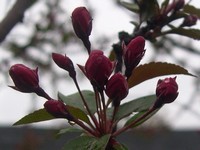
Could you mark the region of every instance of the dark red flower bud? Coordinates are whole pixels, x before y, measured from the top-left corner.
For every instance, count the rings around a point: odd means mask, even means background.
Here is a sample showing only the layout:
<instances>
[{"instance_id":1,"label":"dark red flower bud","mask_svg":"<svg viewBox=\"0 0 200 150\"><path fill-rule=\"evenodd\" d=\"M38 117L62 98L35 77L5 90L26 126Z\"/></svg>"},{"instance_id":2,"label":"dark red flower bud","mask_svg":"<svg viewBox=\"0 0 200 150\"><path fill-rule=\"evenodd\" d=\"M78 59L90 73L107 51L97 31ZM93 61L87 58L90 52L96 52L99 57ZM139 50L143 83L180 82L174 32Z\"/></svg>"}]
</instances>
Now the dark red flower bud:
<instances>
[{"instance_id":1,"label":"dark red flower bud","mask_svg":"<svg viewBox=\"0 0 200 150\"><path fill-rule=\"evenodd\" d=\"M130 42L127 46L123 45L124 47L123 46L124 54L124 58L125 68L126 66L125 74L127 77L128 79L131 75L133 70L139 63L143 56L145 52L144 48L145 44L145 39L141 36L139 36L137 37L130 41Z\"/></svg>"},{"instance_id":2,"label":"dark red flower bud","mask_svg":"<svg viewBox=\"0 0 200 150\"><path fill-rule=\"evenodd\" d=\"M90 54L88 59L85 65L85 73L87 77L91 82L94 86L96 86L99 90L103 90L104 86L107 82L109 77L111 74L113 70L113 63L105 56L104 56L102 51L98 50L93 50Z\"/></svg>"},{"instance_id":3,"label":"dark red flower bud","mask_svg":"<svg viewBox=\"0 0 200 150\"><path fill-rule=\"evenodd\" d=\"M166 78L163 80L158 80L156 91L157 100L154 105L154 107L158 108L162 106L164 104L173 102L177 97L178 95L178 86L176 82L176 77L172 78Z\"/></svg>"},{"instance_id":4,"label":"dark red flower bud","mask_svg":"<svg viewBox=\"0 0 200 150\"><path fill-rule=\"evenodd\" d=\"M117 73L113 75L108 81L106 85L106 89L105 91L108 97L113 100L114 107L115 106L119 106L121 100L125 98L128 94L129 91L128 84L124 76L120 73Z\"/></svg>"},{"instance_id":5,"label":"dark red flower bud","mask_svg":"<svg viewBox=\"0 0 200 150\"><path fill-rule=\"evenodd\" d=\"M187 26L188 27L192 26L196 24L198 19L198 16L194 15L190 15L186 17L181 25L181 27Z\"/></svg>"},{"instance_id":6,"label":"dark red flower bud","mask_svg":"<svg viewBox=\"0 0 200 150\"><path fill-rule=\"evenodd\" d=\"M70 77L75 78L76 74L73 63L70 58L65 55L64 57L63 55L56 53L52 53L52 57L55 63L61 68L69 72Z\"/></svg>"},{"instance_id":7,"label":"dark red flower bud","mask_svg":"<svg viewBox=\"0 0 200 150\"><path fill-rule=\"evenodd\" d=\"M68 113L67 108L63 102L59 100L49 100L44 103L44 107L47 112L53 116L57 118L65 118L71 121L73 120L73 117Z\"/></svg>"},{"instance_id":8,"label":"dark red flower bud","mask_svg":"<svg viewBox=\"0 0 200 150\"><path fill-rule=\"evenodd\" d=\"M15 85L15 87L11 86L13 88L19 91L28 93L35 92L37 89L38 91L39 86L38 69L37 67L35 70L33 70L31 69L22 64L16 64L10 67L9 73Z\"/></svg>"},{"instance_id":9,"label":"dark red flower bud","mask_svg":"<svg viewBox=\"0 0 200 150\"><path fill-rule=\"evenodd\" d=\"M185 0L178 0L175 2L175 6L174 10L177 11L183 8L185 4Z\"/></svg>"},{"instance_id":10,"label":"dark red flower bud","mask_svg":"<svg viewBox=\"0 0 200 150\"><path fill-rule=\"evenodd\" d=\"M86 8L84 7L77 7L72 13L72 22L74 30L76 34L83 42L87 49L90 49L90 46L89 37L91 33L92 27L92 19L90 14Z\"/></svg>"}]
</instances>

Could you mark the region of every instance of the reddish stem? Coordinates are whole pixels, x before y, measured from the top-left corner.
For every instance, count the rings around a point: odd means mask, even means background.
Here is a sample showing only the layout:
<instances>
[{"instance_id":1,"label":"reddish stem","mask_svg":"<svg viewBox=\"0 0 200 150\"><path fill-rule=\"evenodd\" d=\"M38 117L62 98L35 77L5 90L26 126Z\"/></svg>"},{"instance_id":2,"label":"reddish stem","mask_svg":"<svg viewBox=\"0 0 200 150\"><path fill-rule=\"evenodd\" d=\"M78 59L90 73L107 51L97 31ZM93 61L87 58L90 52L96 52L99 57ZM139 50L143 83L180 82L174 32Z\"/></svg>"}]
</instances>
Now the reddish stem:
<instances>
[{"instance_id":1,"label":"reddish stem","mask_svg":"<svg viewBox=\"0 0 200 150\"><path fill-rule=\"evenodd\" d=\"M103 120L104 123L103 128L104 126L104 130L106 133L107 123L107 119L106 112L106 108L105 99L103 91L101 92L100 93L102 101L102 107L103 105L102 109L103 107L103 113L102 111L103 115L102 118L104 121Z\"/></svg>"},{"instance_id":2,"label":"reddish stem","mask_svg":"<svg viewBox=\"0 0 200 150\"><path fill-rule=\"evenodd\" d=\"M92 113L91 112L89 108L83 95L81 91L77 82L76 78L73 78L75 84L77 88L83 102L86 109L89 114L89 115L94 123L97 129L99 129L98 123L96 119ZM96 130L94 126L91 124L89 125L95 130Z\"/></svg>"},{"instance_id":3,"label":"reddish stem","mask_svg":"<svg viewBox=\"0 0 200 150\"><path fill-rule=\"evenodd\" d=\"M95 92L97 96L97 100L99 107L98 111L99 109L99 113L100 117L99 115L100 123L99 121L100 127L100 132L104 131L104 126L103 128L104 124L103 114L103 110L100 97L98 90L96 88Z\"/></svg>"},{"instance_id":4,"label":"reddish stem","mask_svg":"<svg viewBox=\"0 0 200 150\"><path fill-rule=\"evenodd\" d=\"M99 123L100 128L99 126L100 129L102 127L101 116L99 109L101 108L101 106L98 92L99 91L95 90L95 88L93 85L93 89L95 93L96 109L97 112Z\"/></svg>"},{"instance_id":5,"label":"reddish stem","mask_svg":"<svg viewBox=\"0 0 200 150\"><path fill-rule=\"evenodd\" d=\"M150 109L144 114L140 117L138 118L130 124L118 130L111 135L114 137L118 135L127 130L139 122L150 114L155 110L157 110L153 107Z\"/></svg>"},{"instance_id":6,"label":"reddish stem","mask_svg":"<svg viewBox=\"0 0 200 150\"><path fill-rule=\"evenodd\" d=\"M84 129L89 133L94 136L97 137L99 136L99 132L96 132L87 127L84 123L75 118L72 120L77 124Z\"/></svg>"},{"instance_id":7,"label":"reddish stem","mask_svg":"<svg viewBox=\"0 0 200 150\"><path fill-rule=\"evenodd\" d=\"M114 128L116 126L116 122L115 124L114 120L119 107L114 107L112 118L110 127L110 131L112 134L113 130L113 126Z\"/></svg>"}]
</instances>

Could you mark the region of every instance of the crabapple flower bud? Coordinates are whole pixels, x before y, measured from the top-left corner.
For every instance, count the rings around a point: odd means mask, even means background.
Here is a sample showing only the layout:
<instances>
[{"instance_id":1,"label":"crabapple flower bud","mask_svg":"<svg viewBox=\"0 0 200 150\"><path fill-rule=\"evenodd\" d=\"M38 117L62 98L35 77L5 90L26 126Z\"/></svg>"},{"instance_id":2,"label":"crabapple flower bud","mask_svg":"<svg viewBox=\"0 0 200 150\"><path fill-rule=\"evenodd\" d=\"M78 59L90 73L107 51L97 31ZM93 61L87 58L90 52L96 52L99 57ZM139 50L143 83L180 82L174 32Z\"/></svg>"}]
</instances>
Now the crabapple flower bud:
<instances>
[{"instance_id":1,"label":"crabapple flower bud","mask_svg":"<svg viewBox=\"0 0 200 150\"><path fill-rule=\"evenodd\" d=\"M73 117L69 114L65 105L62 101L58 100L49 100L44 103L44 107L47 112L53 116L57 118L65 118L71 121L73 120Z\"/></svg>"},{"instance_id":2,"label":"crabapple flower bud","mask_svg":"<svg viewBox=\"0 0 200 150\"><path fill-rule=\"evenodd\" d=\"M177 11L183 8L185 4L185 0L177 0L174 5L175 5L175 6L174 10Z\"/></svg>"},{"instance_id":3,"label":"crabapple flower bud","mask_svg":"<svg viewBox=\"0 0 200 150\"><path fill-rule=\"evenodd\" d=\"M141 36L139 36L131 40L129 44L127 46L123 45L124 47L123 46L124 56L124 61L126 69L125 72L126 77L129 78L131 76L132 72L132 71L139 63L143 56L145 52L144 48L145 44L145 39Z\"/></svg>"},{"instance_id":4,"label":"crabapple flower bud","mask_svg":"<svg viewBox=\"0 0 200 150\"><path fill-rule=\"evenodd\" d=\"M108 81L106 85L106 87L105 91L108 97L113 100L113 105L116 107L120 105L120 101L125 98L128 94L129 91L128 84L124 76L120 73L117 73L113 75Z\"/></svg>"},{"instance_id":5,"label":"crabapple flower bud","mask_svg":"<svg viewBox=\"0 0 200 150\"><path fill-rule=\"evenodd\" d=\"M87 38L91 34L92 26L92 19L89 12L88 11L85 7L77 7L72 13L72 22L74 30L77 36L81 39Z\"/></svg>"},{"instance_id":6,"label":"crabapple flower bud","mask_svg":"<svg viewBox=\"0 0 200 150\"><path fill-rule=\"evenodd\" d=\"M88 59L85 65L85 73L87 77L93 85L97 87L99 91L104 89L104 85L107 83L108 79L111 74L113 70L113 63L105 56L104 56L102 51L98 50L93 50L90 54Z\"/></svg>"},{"instance_id":7,"label":"crabapple flower bud","mask_svg":"<svg viewBox=\"0 0 200 150\"><path fill-rule=\"evenodd\" d=\"M90 50L90 46L89 37L91 33L92 27L92 19L90 14L86 8L84 7L77 7L72 13L72 23L74 30L76 34L83 42L85 46L88 50Z\"/></svg>"},{"instance_id":8,"label":"crabapple flower bud","mask_svg":"<svg viewBox=\"0 0 200 150\"><path fill-rule=\"evenodd\" d=\"M196 24L198 19L198 16L194 15L190 15L186 17L185 18L182 24L181 23L181 27L187 26L188 27L192 26Z\"/></svg>"},{"instance_id":9,"label":"crabapple flower bud","mask_svg":"<svg viewBox=\"0 0 200 150\"><path fill-rule=\"evenodd\" d=\"M51 98L39 85L38 68L34 69L34 70L29 68L22 64L16 64L10 67L9 73L15 85L16 86L9 86L12 88L21 92L27 93L31 93L33 92L37 94L39 96L41 96L47 99L51 99Z\"/></svg>"},{"instance_id":10,"label":"crabapple flower bud","mask_svg":"<svg viewBox=\"0 0 200 150\"><path fill-rule=\"evenodd\" d=\"M11 86L13 88L19 91L27 93L35 92L39 87L39 81L38 72L38 68L37 68L34 70L31 69L22 64L16 64L10 67L9 74L11 77L15 85L15 87Z\"/></svg>"},{"instance_id":11,"label":"crabapple flower bud","mask_svg":"<svg viewBox=\"0 0 200 150\"><path fill-rule=\"evenodd\" d=\"M158 108L162 106L164 104L173 102L177 97L178 95L178 86L176 82L176 77L172 78L166 78L163 80L158 80L156 91L157 100L156 101L154 105L154 107Z\"/></svg>"},{"instance_id":12,"label":"crabapple flower bud","mask_svg":"<svg viewBox=\"0 0 200 150\"><path fill-rule=\"evenodd\" d=\"M73 63L70 58L65 55L64 57L63 55L56 53L52 53L52 57L55 63L61 68L69 72L70 77L75 78L76 74Z\"/></svg>"}]
</instances>

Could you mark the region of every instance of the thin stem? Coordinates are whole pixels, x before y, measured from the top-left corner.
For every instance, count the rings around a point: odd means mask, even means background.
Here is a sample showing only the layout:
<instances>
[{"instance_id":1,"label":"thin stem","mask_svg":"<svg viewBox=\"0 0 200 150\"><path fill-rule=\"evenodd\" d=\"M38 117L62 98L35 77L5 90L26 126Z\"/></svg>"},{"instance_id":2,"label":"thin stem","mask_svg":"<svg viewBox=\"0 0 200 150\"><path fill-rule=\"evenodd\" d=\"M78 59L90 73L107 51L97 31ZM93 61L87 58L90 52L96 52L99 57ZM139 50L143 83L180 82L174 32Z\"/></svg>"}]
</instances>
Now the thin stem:
<instances>
[{"instance_id":1,"label":"thin stem","mask_svg":"<svg viewBox=\"0 0 200 150\"><path fill-rule=\"evenodd\" d=\"M156 110L153 106L152 108L148 110L145 114L138 118L130 124L120 129L115 132L114 132L112 136L114 137L118 135L127 130L133 126L137 123L139 122L150 114L155 110Z\"/></svg>"},{"instance_id":2,"label":"thin stem","mask_svg":"<svg viewBox=\"0 0 200 150\"><path fill-rule=\"evenodd\" d=\"M96 88L93 86L93 89L95 93L96 109L97 113L100 127L101 125L101 119L99 110L100 106L99 102L100 100L99 101L98 91L94 89Z\"/></svg>"},{"instance_id":3,"label":"thin stem","mask_svg":"<svg viewBox=\"0 0 200 150\"><path fill-rule=\"evenodd\" d=\"M103 116L102 111L103 113L102 108L102 107L99 94L98 90L94 87L95 92L96 96L97 100L96 98L99 108L98 106L99 110L98 108L99 118L99 122L100 128L102 131L103 127L104 121L102 117Z\"/></svg>"},{"instance_id":4,"label":"thin stem","mask_svg":"<svg viewBox=\"0 0 200 150\"><path fill-rule=\"evenodd\" d=\"M106 108L109 108L107 107L111 104L112 100L110 99L109 98L106 104Z\"/></svg>"},{"instance_id":5,"label":"thin stem","mask_svg":"<svg viewBox=\"0 0 200 150\"><path fill-rule=\"evenodd\" d=\"M91 49L91 44L88 36L88 39L83 40L83 43L87 50L88 54L89 55L90 55Z\"/></svg>"},{"instance_id":6,"label":"thin stem","mask_svg":"<svg viewBox=\"0 0 200 150\"><path fill-rule=\"evenodd\" d=\"M52 98L40 87L36 89L35 93L39 96L46 98L48 100L52 100Z\"/></svg>"},{"instance_id":7,"label":"thin stem","mask_svg":"<svg viewBox=\"0 0 200 150\"><path fill-rule=\"evenodd\" d=\"M73 118L73 121L81 127L94 136L97 137L99 136L99 132L96 132L87 127L84 123L75 118Z\"/></svg>"},{"instance_id":8,"label":"thin stem","mask_svg":"<svg viewBox=\"0 0 200 150\"><path fill-rule=\"evenodd\" d=\"M111 131L114 124L115 126L114 121L115 117L119 107L114 107L112 118L111 123L111 127L110 129Z\"/></svg>"},{"instance_id":9,"label":"thin stem","mask_svg":"<svg viewBox=\"0 0 200 150\"><path fill-rule=\"evenodd\" d=\"M105 131L106 131L107 123L106 108L105 99L103 91L101 92L100 93L102 101L103 109L103 113L104 127Z\"/></svg>"},{"instance_id":10,"label":"thin stem","mask_svg":"<svg viewBox=\"0 0 200 150\"><path fill-rule=\"evenodd\" d=\"M86 109L94 123L97 129L98 128L99 129L97 120L96 119L92 113L91 112L89 108L83 95L81 91L77 82L76 78L73 78L75 84L77 88L83 102ZM93 129L96 130L92 124L90 124Z\"/></svg>"}]
</instances>

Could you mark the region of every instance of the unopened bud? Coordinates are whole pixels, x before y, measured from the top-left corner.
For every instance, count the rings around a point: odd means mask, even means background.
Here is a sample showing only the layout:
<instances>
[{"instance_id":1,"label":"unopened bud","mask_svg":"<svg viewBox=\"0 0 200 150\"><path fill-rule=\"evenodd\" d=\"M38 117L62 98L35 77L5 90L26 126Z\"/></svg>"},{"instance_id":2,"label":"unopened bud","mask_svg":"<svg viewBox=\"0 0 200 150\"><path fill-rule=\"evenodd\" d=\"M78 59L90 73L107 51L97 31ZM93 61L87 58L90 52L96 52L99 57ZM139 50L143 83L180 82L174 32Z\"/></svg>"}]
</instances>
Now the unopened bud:
<instances>
[{"instance_id":1,"label":"unopened bud","mask_svg":"<svg viewBox=\"0 0 200 150\"><path fill-rule=\"evenodd\" d=\"M106 85L106 89L105 91L108 97L113 100L113 105L116 107L120 105L120 101L125 98L128 94L129 91L128 84L124 76L120 73L117 73L113 75L108 81Z\"/></svg>"},{"instance_id":2,"label":"unopened bud","mask_svg":"<svg viewBox=\"0 0 200 150\"><path fill-rule=\"evenodd\" d=\"M164 104L173 102L177 97L178 95L178 86L176 82L176 77L172 78L166 78L163 80L158 80L156 91L157 100L156 101L154 105L154 107L158 108L162 106Z\"/></svg>"},{"instance_id":3,"label":"unopened bud","mask_svg":"<svg viewBox=\"0 0 200 150\"><path fill-rule=\"evenodd\" d=\"M56 53L52 53L52 57L55 63L61 68L69 72L70 77L75 78L76 74L73 63L70 58L65 55L64 57L63 55Z\"/></svg>"},{"instance_id":4,"label":"unopened bud","mask_svg":"<svg viewBox=\"0 0 200 150\"><path fill-rule=\"evenodd\" d=\"M77 7L72 13L72 22L74 30L77 36L82 40L84 44L88 51L89 49L90 51L90 46L89 37L91 33L92 27L92 19L90 14L86 8L84 7Z\"/></svg>"},{"instance_id":5,"label":"unopened bud","mask_svg":"<svg viewBox=\"0 0 200 150\"><path fill-rule=\"evenodd\" d=\"M142 58L145 52L144 48L145 44L145 39L141 36L139 36L131 40L129 44L126 47L125 44L123 48L124 54L124 61L126 69L125 72L126 77L129 78L131 75L134 68L138 65Z\"/></svg>"},{"instance_id":6,"label":"unopened bud","mask_svg":"<svg viewBox=\"0 0 200 150\"><path fill-rule=\"evenodd\" d=\"M44 105L45 110L50 114L56 118L65 118L69 120L70 121L74 120L73 119L73 117L68 113L67 108L63 102L59 100L49 100L45 102Z\"/></svg>"},{"instance_id":7,"label":"unopened bud","mask_svg":"<svg viewBox=\"0 0 200 150\"><path fill-rule=\"evenodd\" d=\"M10 67L9 73L15 85L14 88L12 85L11 87L19 91L27 93L35 92L35 90L39 88L39 83L38 72L38 68L34 69L34 70L29 68L22 64L16 64Z\"/></svg>"},{"instance_id":8,"label":"unopened bud","mask_svg":"<svg viewBox=\"0 0 200 150\"><path fill-rule=\"evenodd\" d=\"M175 2L175 6L174 10L177 11L183 8L185 4L185 0L178 0Z\"/></svg>"},{"instance_id":9,"label":"unopened bud","mask_svg":"<svg viewBox=\"0 0 200 150\"><path fill-rule=\"evenodd\" d=\"M37 94L39 96L41 96L47 99L51 99L50 97L39 85L38 68L34 69L31 69L22 64L16 64L10 67L9 73L15 85L16 86L9 86L12 88L21 92L27 93L31 93L33 92Z\"/></svg>"},{"instance_id":10,"label":"unopened bud","mask_svg":"<svg viewBox=\"0 0 200 150\"><path fill-rule=\"evenodd\" d=\"M188 27L192 26L196 24L198 19L198 16L194 15L190 15L186 17L185 18L182 24L181 23L181 27L187 26Z\"/></svg>"},{"instance_id":11,"label":"unopened bud","mask_svg":"<svg viewBox=\"0 0 200 150\"><path fill-rule=\"evenodd\" d=\"M88 59L85 65L85 70L87 78L91 81L91 83L95 86L100 90L103 90L104 86L107 82L113 70L113 63L105 56L104 55L102 51L98 50L93 50L90 54Z\"/></svg>"}]
</instances>

